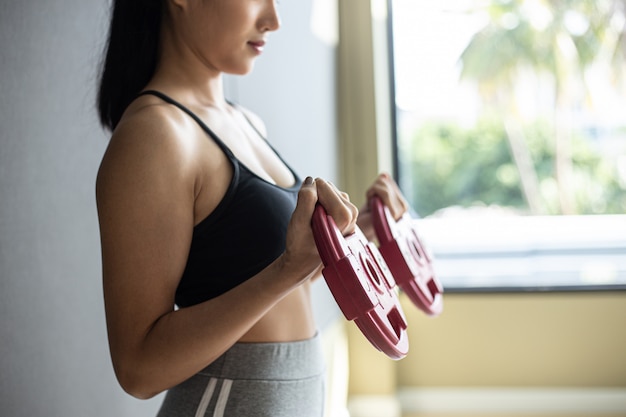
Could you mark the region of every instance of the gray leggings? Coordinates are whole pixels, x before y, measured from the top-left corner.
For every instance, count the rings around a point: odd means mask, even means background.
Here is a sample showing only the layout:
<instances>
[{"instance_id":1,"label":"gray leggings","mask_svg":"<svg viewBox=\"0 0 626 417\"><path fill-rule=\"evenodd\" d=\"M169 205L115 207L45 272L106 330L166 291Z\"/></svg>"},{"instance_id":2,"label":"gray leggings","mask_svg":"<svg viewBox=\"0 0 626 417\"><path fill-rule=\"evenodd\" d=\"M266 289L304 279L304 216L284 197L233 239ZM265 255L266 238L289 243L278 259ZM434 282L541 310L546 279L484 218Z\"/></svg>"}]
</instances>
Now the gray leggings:
<instances>
[{"instance_id":1,"label":"gray leggings","mask_svg":"<svg viewBox=\"0 0 626 417\"><path fill-rule=\"evenodd\" d=\"M307 340L282 343L237 343L210 365L186 381L168 391L157 417L322 417L324 406L324 359L319 335Z\"/></svg>"}]
</instances>

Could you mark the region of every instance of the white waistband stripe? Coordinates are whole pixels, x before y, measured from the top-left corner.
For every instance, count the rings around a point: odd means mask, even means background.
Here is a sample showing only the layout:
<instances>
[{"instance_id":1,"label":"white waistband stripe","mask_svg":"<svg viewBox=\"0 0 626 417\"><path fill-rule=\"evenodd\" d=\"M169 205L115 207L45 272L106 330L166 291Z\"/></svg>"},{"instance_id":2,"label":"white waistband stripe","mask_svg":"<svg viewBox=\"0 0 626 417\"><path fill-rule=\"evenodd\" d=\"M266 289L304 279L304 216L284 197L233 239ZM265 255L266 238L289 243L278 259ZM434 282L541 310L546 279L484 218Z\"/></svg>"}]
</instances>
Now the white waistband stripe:
<instances>
[{"instance_id":1,"label":"white waistband stripe","mask_svg":"<svg viewBox=\"0 0 626 417\"><path fill-rule=\"evenodd\" d=\"M196 411L195 417L203 417L206 411L216 386L217 380L216 378L211 378L209 381Z\"/></svg>"},{"instance_id":2,"label":"white waistband stripe","mask_svg":"<svg viewBox=\"0 0 626 417\"><path fill-rule=\"evenodd\" d=\"M224 379L219 395L213 416L214 417L223 417L233 382L233 380L228 379Z\"/></svg>"}]
</instances>

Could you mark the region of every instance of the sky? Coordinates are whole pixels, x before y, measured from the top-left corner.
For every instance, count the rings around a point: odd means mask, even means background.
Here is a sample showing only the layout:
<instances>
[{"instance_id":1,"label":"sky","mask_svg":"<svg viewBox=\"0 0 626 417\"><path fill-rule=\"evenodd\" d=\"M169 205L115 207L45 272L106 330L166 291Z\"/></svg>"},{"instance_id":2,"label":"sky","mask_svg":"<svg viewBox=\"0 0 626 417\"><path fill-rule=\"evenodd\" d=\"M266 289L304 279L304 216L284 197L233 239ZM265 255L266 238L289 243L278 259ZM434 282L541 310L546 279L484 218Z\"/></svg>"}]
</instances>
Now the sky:
<instances>
[{"instance_id":1,"label":"sky","mask_svg":"<svg viewBox=\"0 0 626 417\"><path fill-rule=\"evenodd\" d=\"M472 92L458 88L459 68L457 59L473 35L484 23L483 19L471 18L455 13L447 13L442 10L441 3L434 1L394 0L394 38L396 82L396 103L401 109L414 111L427 116L447 115L454 110L451 102L456 103L467 112L468 107L474 107ZM462 2L456 1L445 2L453 8Z\"/></svg>"},{"instance_id":2,"label":"sky","mask_svg":"<svg viewBox=\"0 0 626 417\"><path fill-rule=\"evenodd\" d=\"M396 88L396 103L398 107L420 118L450 118L471 124L479 111L476 91L471 85L459 84L459 67L458 58L475 33L484 27L487 22L487 16L477 14L469 15L462 12L472 5L480 4L482 0L447 0L443 2L432 0L393 0L394 44ZM586 73L586 82L593 94L593 108L585 109L583 117L588 118L589 122L615 126L626 126L623 109L626 108L626 94L618 92L614 86L607 82L610 78L607 67L597 66ZM538 78L527 77L524 84L517 89L518 105L522 111L530 112L529 118L551 110L551 87L540 89L536 83ZM537 3L533 0L527 0L528 3Z\"/></svg>"}]
</instances>

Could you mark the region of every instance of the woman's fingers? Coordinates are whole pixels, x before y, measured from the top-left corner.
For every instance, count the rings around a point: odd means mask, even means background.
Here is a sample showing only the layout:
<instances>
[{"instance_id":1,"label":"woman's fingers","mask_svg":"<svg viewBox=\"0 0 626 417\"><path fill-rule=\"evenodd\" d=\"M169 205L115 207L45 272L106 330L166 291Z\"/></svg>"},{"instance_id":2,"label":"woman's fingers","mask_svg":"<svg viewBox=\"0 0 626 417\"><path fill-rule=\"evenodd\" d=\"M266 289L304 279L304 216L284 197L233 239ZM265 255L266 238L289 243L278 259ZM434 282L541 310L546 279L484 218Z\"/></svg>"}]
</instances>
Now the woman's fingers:
<instances>
[{"instance_id":1,"label":"woman's fingers","mask_svg":"<svg viewBox=\"0 0 626 417\"><path fill-rule=\"evenodd\" d=\"M303 183L298 193L296 206L289 223L285 242L286 246L283 261L285 266L296 273L301 275L303 280L309 277L319 266L320 261L313 237L311 226L311 221L318 198L316 186L312 178L308 177Z\"/></svg>"},{"instance_id":2,"label":"woman's fingers","mask_svg":"<svg viewBox=\"0 0 626 417\"><path fill-rule=\"evenodd\" d=\"M294 213L295 216L301 216L301 220L305 221L311 217L318 199L316 185L311 177L307 177L303 183L299 191L296 206Z\"/></svg>"},{"instance_id":3,"label":"woman's fingers","mask_svg":"<svg viewBox=\"0 0 626 417\"><path fill-rule=\"evenodd\" d=\"M386 173L381 173L367 191L366 196L368 200L377 195L389 209L391 214L396 221L408 210L409 206L400 189L396 182L392 179L390 175Z\"/></svg>"},{"instance_id":4,"label":"woman's fingers","mask_svg":"<svg viewBox=\"0 0 626 417\"><path fill-rule=\"evenodd\" d=\"M376 238L369 209L367 205L360 214L356 206L351 202L348 194L340 190L330 182L320 178L314 179L307 177L299 190L297 203L288 228L285 256L286 263L291 266L308 274L319 266L319 259L312 234L311 221L317 202L323 206L327 214L331 216L339 229L344 236L354 233L358 218L359 226L368 239ZM398 186L388 174L380 174L366 193L368 200L375 195L380 197L397 221L408 209L408 205Z\"/></svg>"},{"instance_id":5,"label":"woman's fingers","mask_svg":"<svg viewBox=\"0 0 626 417\"><path fill-rule=\"evenodd\" d=\"M349 194L338 189L335 185L335 184L329 181L327 181L327 185L328 183L344 201L349 202L350 202Z\"/></svg>"},{"instance_id":6,"label":"woman's fingers","mask_svg":"<svg viewBox=\"0 0 626 417\"><path fill-rule=\"evenodd\" d=\"M340 191L330 183L322 179L312 180L309 176L303 183L299 191L296 206L291 218L286 237L286 247L283 259L286 266L302 275L304 280L318 269L320 260L312 233L311 223L316 204L320 203L334 220L341 233L345 235L354 233L358 210L350 201L347 194Z\"/></svg>"},{"instance_id":7,"label":"woman's fingers","mask_svg":"<svg viewBox=\"0 0 626 417\"><path fill-rule=\"evenodd\" d=\"M311 219L318 199L316 187L311 177L307 177L303 183L298 193L296 205L295 209L290 220L289 227L287 233L287 250L298 252L308 245L308 242L311 238Z\"/></svg>"},{"instance_id":8,"label":"woman's fingers","mask_svg":"<svg viewBox=\"0 0 626 417\"><path fill-rule=\"evenodd\" d=\"M326 211L333 219L339 229L345 235L352 234L355 230L356 220L358 216L358 209L355 205L351 203L348 194L337 189L333 184L318 177L315 181L319 203L324 207Z\"/></svg>"}]
</instances>

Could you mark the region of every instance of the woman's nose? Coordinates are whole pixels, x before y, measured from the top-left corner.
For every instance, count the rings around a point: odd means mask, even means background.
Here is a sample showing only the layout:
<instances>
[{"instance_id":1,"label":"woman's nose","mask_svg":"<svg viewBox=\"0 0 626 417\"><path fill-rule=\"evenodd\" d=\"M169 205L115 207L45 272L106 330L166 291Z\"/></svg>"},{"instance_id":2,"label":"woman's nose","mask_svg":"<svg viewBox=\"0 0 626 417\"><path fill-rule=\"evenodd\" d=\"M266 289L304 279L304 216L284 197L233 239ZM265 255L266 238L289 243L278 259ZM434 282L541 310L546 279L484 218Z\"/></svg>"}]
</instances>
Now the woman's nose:
<instances>
[{"instance_id":1,"label":"woman's nose","mask_svg":"<svg viewBox=\"0 0 626 417\"><path fill-rule=\"evenodd\" d=\"M275 31L279 29L281 25L280 17L278 13L277 6L277 2L274 0L266 0L266 7L262 17L261 24L261 30L265 32L266 31Z\"/></svg>"}]
</instances>

